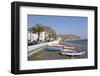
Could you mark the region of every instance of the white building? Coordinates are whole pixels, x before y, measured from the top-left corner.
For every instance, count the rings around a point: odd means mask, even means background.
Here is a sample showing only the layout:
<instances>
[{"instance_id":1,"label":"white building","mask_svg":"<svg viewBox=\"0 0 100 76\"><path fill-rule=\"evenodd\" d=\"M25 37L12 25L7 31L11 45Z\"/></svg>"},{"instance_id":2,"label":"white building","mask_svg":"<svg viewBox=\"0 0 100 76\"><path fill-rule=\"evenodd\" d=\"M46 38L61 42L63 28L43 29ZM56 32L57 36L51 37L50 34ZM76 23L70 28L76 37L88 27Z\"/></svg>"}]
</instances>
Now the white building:
<instances>
[{"instance_id":1,"label":"white building","mask_svg":"<svg viewBox=\"0 0 100 76\"><path fill-rule=\"evenodd\" d=\"M32 42L33 40L37 41L38 37L37 32L36 34L29 31L28 32L28 41ZM41 32L40 35L40 39L41 41L45 41L46 34L44 33L46 32Z\"/></svg>"}]
</instances>

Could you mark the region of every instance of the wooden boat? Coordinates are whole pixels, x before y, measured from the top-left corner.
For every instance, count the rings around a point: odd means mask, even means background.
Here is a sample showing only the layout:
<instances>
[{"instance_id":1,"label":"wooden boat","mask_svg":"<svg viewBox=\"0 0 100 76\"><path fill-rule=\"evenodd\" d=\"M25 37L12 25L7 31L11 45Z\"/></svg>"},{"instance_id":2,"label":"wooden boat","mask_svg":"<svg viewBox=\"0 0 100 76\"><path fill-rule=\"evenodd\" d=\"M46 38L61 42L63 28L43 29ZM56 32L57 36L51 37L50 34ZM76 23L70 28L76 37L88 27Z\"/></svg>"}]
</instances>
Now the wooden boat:
<instances>
[{"instance_id":1,"label":"wooden boat","mask_svg":"<svg viewBox=\"0 0 100 76\"><path fill-rule=\"evenodd\" d=\"M50 45L46 47L53 47L58 48L62 48L62 45L52 45L50 46Z\"/></svg>"},{"instance_id":2,"label":"wooden boat","mask_svg":"<svg viewBox=\"0 0 100 76\"><path fill-rule=\"evenodd\" d=\"M62 49L61 52L72 51L74 50L72 49Z\"/></svg>"},{"instance_id":3,"label":"wooden boat","mask_svg":"<svg viewBox=\"0 0 100 76\"><path fill-rule=\"evenodd\" d=\"M81 52L74 50L67 50L69 49L61 51L61 55L74 56L79 56L85 53L85 51L81 51Z\"/></svg>"},{"instance_id":4,"label":"wooden boat","mask_svg":"<svg viewBox=\"0 0 100 76\"><path fill-rule=\"evenodd\" d=\"M52 46L47 46L46 50L49 51L57 51L62 49L62 45L50 45Z\"/></svg>"},{"instance_id":5,"label":"wooden boat","mask_svg":"<svg viewBox=\"0 0 100 76\"><path fill-rule=\"evenodd\" d=\"M63 45L63 49L67 49L74 50L76 48L74 46L68 45Z\"/></svg>"},{"instance_id":6,"label":"wooden boat","mask_svg":"<svg viewBox=\"0 0 100 76\"><path fill-rule=\"evenodd\" d=\"M63 50L63 51L68 49L71 50L76 49L72 46L66 45L48 45L47 48L47 50Z\"/></svg>"}]
</instances>

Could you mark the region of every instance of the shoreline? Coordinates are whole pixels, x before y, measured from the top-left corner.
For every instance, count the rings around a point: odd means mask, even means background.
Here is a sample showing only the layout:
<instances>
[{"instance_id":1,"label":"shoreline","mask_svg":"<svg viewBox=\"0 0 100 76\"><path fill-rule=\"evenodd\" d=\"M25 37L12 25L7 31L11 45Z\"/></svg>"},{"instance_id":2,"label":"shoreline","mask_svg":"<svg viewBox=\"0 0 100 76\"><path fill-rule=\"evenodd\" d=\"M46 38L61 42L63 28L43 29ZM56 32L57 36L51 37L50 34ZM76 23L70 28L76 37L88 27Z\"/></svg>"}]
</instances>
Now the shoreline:
<instances>
[{"instance_id":1,"label":"shoreline","mask_svg":"<svg viewBox=\"0 0 100 76\"><path fill-rule=\"evenodd\" d=\"M80 46L77 46L75 43L74 45L71 43L67 43L69 42L65 41L66 44L61 44L62 45L66 45L64 46L71 45L74 47L76 48L74 49L81 51L85 51L85 53L78 57L74 56L76 57L64 56L63 56L59 54L61 51L46 51L45 48L38 50L40 51L34 50L36 51L38 51L32 54L28 55L28 61L39 60L51 60L64 59L77 59L84 58L88 58L88 50L85 46L85 48ZM52 47L54 43L54 45L59 45L60 44L59 41L57 40L56 39L57 43L53 42L55 43L51 42L49 42ZM42 45L42 44L41 43L41 45ZM37 46L38 46L38 45L37 44Z\"/></svg>"}]
</instances>

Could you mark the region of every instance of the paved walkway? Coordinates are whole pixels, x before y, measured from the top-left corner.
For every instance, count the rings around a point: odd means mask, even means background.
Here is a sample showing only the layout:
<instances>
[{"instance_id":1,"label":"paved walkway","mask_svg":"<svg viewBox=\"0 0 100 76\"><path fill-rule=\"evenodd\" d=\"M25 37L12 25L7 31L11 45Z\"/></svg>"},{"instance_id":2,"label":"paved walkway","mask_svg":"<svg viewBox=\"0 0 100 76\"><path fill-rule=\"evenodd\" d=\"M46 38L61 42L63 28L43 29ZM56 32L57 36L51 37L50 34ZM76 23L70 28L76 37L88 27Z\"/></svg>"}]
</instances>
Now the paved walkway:
<instances>
[{"instance_id":1,"label":"paved walkway","mask_svg":"<svg viewBox=\"0 0 100 76\"><path fill-rule=\"evenodd\" d=\"M54 41L50 42L49 42L38 44L30 46L28 46L28 55L30 55L39 51L39 49L47 45L59 44L59 40Z\"/></svg>"}]
</instances>

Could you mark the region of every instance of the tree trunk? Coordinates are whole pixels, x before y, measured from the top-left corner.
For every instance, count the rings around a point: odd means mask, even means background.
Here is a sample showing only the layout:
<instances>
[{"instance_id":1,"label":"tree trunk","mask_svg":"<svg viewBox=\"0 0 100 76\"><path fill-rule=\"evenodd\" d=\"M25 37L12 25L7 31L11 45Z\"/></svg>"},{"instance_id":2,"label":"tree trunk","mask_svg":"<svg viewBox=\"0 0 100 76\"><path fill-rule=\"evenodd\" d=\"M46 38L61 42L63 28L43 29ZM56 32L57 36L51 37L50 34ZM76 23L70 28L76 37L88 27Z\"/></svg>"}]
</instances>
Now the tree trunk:
<instances>
[{"instance_id":1,"label":"tree trunk","mask_svg":"<svg viewBox=\"0 0 100 76\"><path fill-rule=\"evenodd\" d=\"M40 40L40 32L38 32L38 39L37 41L39 44Z\"/></svg>"}]
</instances>

